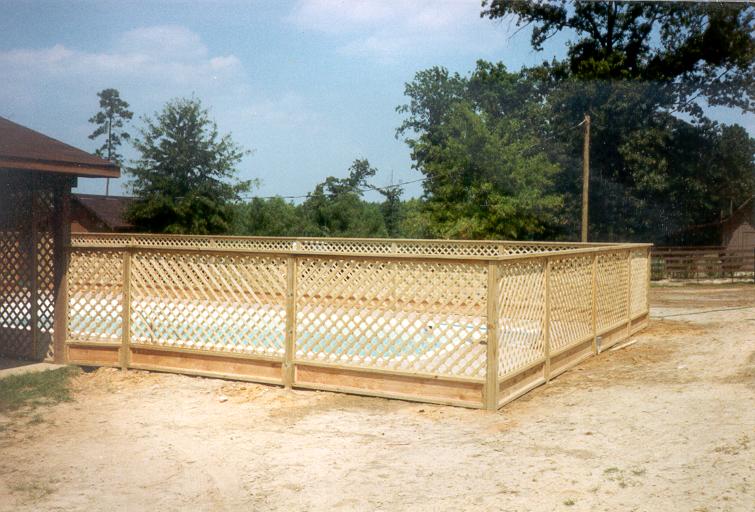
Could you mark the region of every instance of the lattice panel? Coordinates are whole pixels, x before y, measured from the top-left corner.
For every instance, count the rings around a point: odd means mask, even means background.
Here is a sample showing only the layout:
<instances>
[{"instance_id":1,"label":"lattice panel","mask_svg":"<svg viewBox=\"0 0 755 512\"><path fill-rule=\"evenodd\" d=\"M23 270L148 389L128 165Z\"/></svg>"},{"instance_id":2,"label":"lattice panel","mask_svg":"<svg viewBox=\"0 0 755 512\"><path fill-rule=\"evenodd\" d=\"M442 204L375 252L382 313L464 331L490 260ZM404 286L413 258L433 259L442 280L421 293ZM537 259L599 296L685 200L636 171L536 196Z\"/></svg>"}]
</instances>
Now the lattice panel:
<instances>
[{"instance_id":1,"label":"lattice panel","mask_svg":"<svg viewBox=\"0 0 755 512\"><path fill-rule=\"evenodd\" d=\"M476 241L430 240L305 238L233 237L139 234L77 234L72 236L72 245L80 247L127 247L163 249L198 249L237 250L255 252L327 254L344 255L401 255L435 257L466 257L479 258L538 253L547 253L591 247L591 245L569 244L546 242Z\"/></svg>"},{"instance_id":2,"label":"lattice panel","mask_svg":"<svg viewBox=\"0 0 755 512\"><path fill-rule=\"evenodd\" d=\"M632 251L631 262L631 289L630 293L631 307L631 316L633 317L645 313L648 309L647 294L649 281L648 270L648 262L649 252L645 250L640 251Z\"/></svg>"},{"instance_id":3,"label":"lattice panel","mask_svg":"<svg viewBox=\"0 0 755 512\"><path fill-rule=\"evenodd\" d=\"M596 304L597 326L598 330L609 328L627 321L628 313L627 295L628 275L628 263L626 251L615 251L597 255L597 273Z\"/></svg>"},{"instance_id":4,"label":"lattice panel","mask_svg":"<svg viewBox=\"0 0 755 512\"><path fill-rule=\"evenodd\" d=\"M53 234L54 212L54 194L52 189L36 190L33 206L35 212L34 217L37 223L36 230L36 267L37 301L36 305L37 325L39 340L39 355L49 359L54 356L52 335L55 304L55 254Z\"/></svg>"},{"instance_id":5,"label":"lattice panel","mask_svg":"<svg viewBox=\"0 0 755 512\"><path fill-rule=\"evenodd\" d=\"M78 247L129 247L167 249L191 249L244 250L252 252L291 252L294 248L294 241L286 239L261 238L219 237L209 237L182 235L118 234L114 235L88 234L81 233L72 235L72 245Z\"/></svg>"},{"instance_id":6,"label":"lattice panel","mask_svg":"<svg viewBox=\"0 0 755 512\"><path fill-rule=\"evenodd\" d=\"M555 244L551 244L539 242L525 243L513 243L509 242L503 245L503 255L514 255L540 253L549 253L567 250L585 248L585 246L575 245Z\"/></svg>"},{"instance_id":7,"label":"lattice panel","mask_svg":"<svg viewBox=\"0 0 755 512\"><path fill-rule=\"evenodd\" d=\"M544 340L543 329L545 318L545 259L532 259L501 263L498 268L499 275L498 284L499 360L499 377L512 373L544 357Z\"/></svg>"},{"instance_id":8,"label":"lattice panel","mask_svg":"<svg viewBox=\"0 0 755 512\"><path fill-rule=\"evenodd\" d=\"M286 303L286 258L273 256L189 254L138 252L131 259L131 343L137 344L169 346L228 352L256 354L282 358L284 348Z\"/></svg>"},{"instance_id":9,"label":"lattice panel","mask_svg":"<svg viewBox=\"0 0 755 512\"><path fill-rule=\"evenodd\" d=\"M123 282L123 253L118 251L98 250L71 250L68 274L68 328L67 341L105 342L120 343L122 338Z\"/></svg>"},{"instance_id":10,"label":"lattice panel","mask_svg":"<svg viewBox=\"0 0 755 512\"><path fill-rule=\"evenodd\" d=\"M482 378L485 373L486 349L486 303L487 273L485 265L433 262L360 260L345 258L301 258L299 262L297 294L297 326L296 359L304 361L318 361L354 367L375 368L417 373Z\"/></svg>"},{"instance_id":11,"label":"lattice panel","mask_svg":"<svg viewBox=\"0 0 755 512\"><path fill-rule=\"evenodd\" d=\"M12 356L31 356L33 352L31 326L31 269L29 253L29 235L10 230L2 230L0 234L0 354Z\"/></svg>"},{"instance_id":12,"label":"lattice panel","mask_svg":"<svg viewBox=\"0 0 755 512\"><path fill-rule=\"evenodd\" d=\"M479 242L475 243L455 241L408 241L397 243L397 248L396 252L400 254L426 256L471 256L484 257L497 256L501 255L498 244L491 242Z\"/></svg>"},{"instance_id":13,"label":"lattice panel","mask_svg":"<svg viewBox=\"0 0 755 512\"><path fill-rule=\"evenodd\" d=\"M550 344L552 353L582 340L592 335L592 271L593 265L591 256L571 256L552 259L549 278L550 296Z\"/></svg>"}]
</instances>

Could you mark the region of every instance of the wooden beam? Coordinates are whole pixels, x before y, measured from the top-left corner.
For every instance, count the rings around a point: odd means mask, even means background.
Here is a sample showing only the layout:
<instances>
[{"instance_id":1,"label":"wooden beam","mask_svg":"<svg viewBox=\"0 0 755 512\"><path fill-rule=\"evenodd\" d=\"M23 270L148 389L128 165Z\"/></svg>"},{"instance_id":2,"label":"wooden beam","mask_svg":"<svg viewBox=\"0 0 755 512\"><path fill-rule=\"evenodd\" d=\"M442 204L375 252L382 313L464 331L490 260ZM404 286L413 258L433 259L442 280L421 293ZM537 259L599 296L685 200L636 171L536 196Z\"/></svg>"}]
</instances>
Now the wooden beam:
<instances>
[{"instance_id":1,"label":"wooden beam","mask_svg":"<svg viewBox=\"0 0 755 512\"><path fill-rule=\"evenodd\" d=\"M131 317L131 273L132 249L127 249L122 252L123 258L123 271L122 320L121 324L122 332L122 343L120 351L120 365L123 370L128 369L130 363L131 349L131 345L130 341L131 331L130 321Z\"/></svg>"},{"instance_id":2,"label":"wooden beam","mask_svg":"<svg viewBox=\"0 0 755 512\"><path fill-rule=\"evenodd\" d=\"M551 262L551 258L546 258L544 274L544 286L545 290L544 305L544 324L543 328L544 336L544 351L545 357L544 372L544 376L546 383L550 380L550 364L551 366L550 355L551 348L550 343L550 331L551 301L550 282Z\"/></svg>"},{"instance_id":3,"label":"wooden beam","mask_svg":"<svg viewBox=\"0 0 755 512\"><path fill-rule=\"evenodd\" d=\"M68 273L70 257L68 246L70 239L70 192L72 184L72 180L66 180L61 186L55 197L56 204L54 224L55 228L54 247L54 257L55 275L54 282L53 353L54 363L63 364L67 362L65 344L68 332Z\"/></svg>"},{"instance_id":4,"label":"wooden beam","mask_svg":"<svg viewBox=\"0 0 755 512\"><path fill-rule=\"evenodd\" d=\"M296 320L297 310L296 306L297 298L297 282L298 264L297 257L293 255L289 255L287 259L287 267L286 284L287 288L286 297L286 325L284 353L284 358L282 366L282 380L285 387L290 389L293 385L295 380L295 367L293 361L295 357L296 325Z\"/></svg>"},{"instance_id":5,"label":"wooden beam","mask_svg":"<svg viewBox=\"0 0 755 512\"><path fill-rule=\"evenodd\" d=\"M498 312L499 314L498 264L494 262L489 262L487 272L488 276L487 283L487 334L486 357L486 381L484 391L484 406L486 410L493 411L497 410L498 406L498 398L499 384L498 380L499 358L499 348L498 337L499 325Z\"/></svg>"}]
</instances>

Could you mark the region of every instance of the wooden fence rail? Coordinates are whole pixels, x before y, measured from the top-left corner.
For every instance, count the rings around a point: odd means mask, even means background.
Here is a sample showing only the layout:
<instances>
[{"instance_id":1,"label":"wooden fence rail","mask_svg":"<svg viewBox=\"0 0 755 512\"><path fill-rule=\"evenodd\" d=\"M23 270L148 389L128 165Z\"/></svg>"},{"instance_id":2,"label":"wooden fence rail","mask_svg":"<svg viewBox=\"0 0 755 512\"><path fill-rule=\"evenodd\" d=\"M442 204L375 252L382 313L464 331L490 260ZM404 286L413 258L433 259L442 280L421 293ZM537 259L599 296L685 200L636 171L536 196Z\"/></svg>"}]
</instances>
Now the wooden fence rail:
<instances>
[{"instance_id":1,"label":"wooden fence rail","mask_svg":"<svg viewBox=\"0 0 755 512\"><path fill-rule=\"evenodd\" d=\"M666 279L684 279L743 278L755 280L755 250L749 249L740 249L734 250L723 247L709 246L690 247L654 247L652 251L651 279L655 280Z\"/></svg>"},{"instance_id":2,"label":"wooden fence rail","mask_svg":"<svg viewBox=\"0 0 755 512\"><path fill-rule=\"evenodd\" d=\"M648 319L649 249L648 244L552 244L546 243L299 239L79 235L73 239L67 276L68 312L66 355L75 364L114 366L238 379L300 388L326 390L478 408L495 409L643 328Z\"/></svg>"}]
</instances>

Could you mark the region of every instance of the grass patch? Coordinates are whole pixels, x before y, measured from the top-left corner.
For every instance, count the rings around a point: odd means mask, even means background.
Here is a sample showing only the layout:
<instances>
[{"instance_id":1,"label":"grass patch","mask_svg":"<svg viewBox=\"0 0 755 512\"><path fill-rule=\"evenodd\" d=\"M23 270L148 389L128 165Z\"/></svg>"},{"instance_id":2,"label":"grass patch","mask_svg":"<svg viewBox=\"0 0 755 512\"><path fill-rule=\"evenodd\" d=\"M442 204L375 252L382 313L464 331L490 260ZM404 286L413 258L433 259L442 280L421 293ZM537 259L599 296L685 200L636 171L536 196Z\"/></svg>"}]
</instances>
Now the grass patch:
<instances>
[{"instance_id":1,"label":"grass patch","mask_svg":"<svg viewBox=\"0 0 755 512\"><path fill-rule=\"evenodd\" d=\"M0 412L12 411L27 406L33 408L42 405L51 405L61 402L71 400L70 379L81 372L78 367L66 367L48 371L9 376L0 380Z\"/></svg>"},{"instance_id":2,"label":"grass patch","mask_svg":"<svg viewBox=\"0 0 755 512\"><path fill-rule=\"evenodd\" d=\"M35 501L39 500L52 493L53 489L45 483L35 482L28 482L12 485L10 490L14 493L23 494L27 497Z\"/></svg>"}]
</instances>

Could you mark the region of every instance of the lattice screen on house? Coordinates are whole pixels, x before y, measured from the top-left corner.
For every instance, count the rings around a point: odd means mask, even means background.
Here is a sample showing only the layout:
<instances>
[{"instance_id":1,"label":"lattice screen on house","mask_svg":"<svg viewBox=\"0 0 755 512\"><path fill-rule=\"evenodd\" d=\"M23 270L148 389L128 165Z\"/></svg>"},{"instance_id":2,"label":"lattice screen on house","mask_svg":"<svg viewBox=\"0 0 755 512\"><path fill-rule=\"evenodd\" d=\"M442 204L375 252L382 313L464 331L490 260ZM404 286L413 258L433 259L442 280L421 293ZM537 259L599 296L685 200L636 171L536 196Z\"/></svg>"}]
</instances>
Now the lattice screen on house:
<instances>
[{"instance_id":1,"label":"lattice screen on house","mask_svg":"<svg viewBox=\"0 0 755 512\"><path fill-rule=\"evenodd\" d=\"M55 193L61 189L57 180L31 174L14 175L7 171L0 171L0 190L3 195L0 205L0 356L31 359L51 358L55 294L55 269L54 228L56 220L55 209Z\"/></svg>"}]
</instances>

